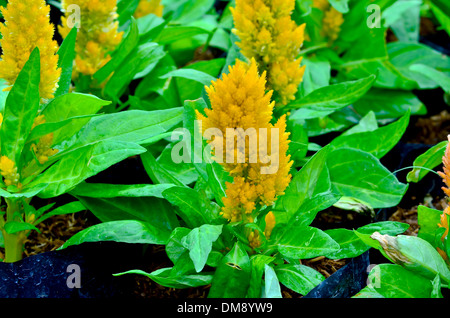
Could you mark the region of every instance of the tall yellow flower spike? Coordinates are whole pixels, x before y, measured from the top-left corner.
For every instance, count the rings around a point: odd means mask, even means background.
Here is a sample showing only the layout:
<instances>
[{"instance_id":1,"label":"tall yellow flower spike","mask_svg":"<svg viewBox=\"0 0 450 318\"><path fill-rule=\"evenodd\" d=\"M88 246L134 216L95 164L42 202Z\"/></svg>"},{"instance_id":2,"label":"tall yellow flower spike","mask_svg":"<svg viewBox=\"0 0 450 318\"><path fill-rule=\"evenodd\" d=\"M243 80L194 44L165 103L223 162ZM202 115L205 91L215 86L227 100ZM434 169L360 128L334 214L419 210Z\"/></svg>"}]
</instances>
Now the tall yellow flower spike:
<instances>
[{"instance_id":1,"label":"tall yellow flower spike","mask_svg":"<svg viewBox=\"0 0 450 318\"><path fill-rule=\"evenodd\" d=\"M286 131L286 119L283 115L274 126L271 123L274 104L271 100L272 92L266 93L265 88L266 84L265 71L260 78L258 73L256 60L252 59L249 65L237 59L235 66L229 68L229 74L223 74L223 79L219 79L206 89L210 99L212 108L205 110L206 117L197 112L198 119L202 121L202 127L203 133L209 128L215 128L221 131L223 135L223 140L219 140L224 147L222 162L224 168L233 178L233 182L226 182L226 196L223 200L222 216L232 222L241 221L253 223L254 218L252 214L260 207L272 205L279 195L283 194L291 179L290 170L292 163L288 154L289 135ZM237 137L227 138L227 128L241 128L245 131L254 130L260 154L262 148L268 148L261 152L271 156L278 155L277 168L269 173L262 173L262 169L270 166L266 157L257 156L257 161L250 160L252 154L250 144L251 134L247 135L249 139L245 143L245 149L238 149ZM278 153L271 149L272 131L273 127L278 133ZM237 163L237 155L244 155L244 163ZM235 159L231 163L227 158L230 154ZM261 131L267 131L267 138L261 135ZM252 238L257 239L257 234L253 234ZM267 147L264 146L267 141Z\"/></svg>"},{"instance_id":2,"label":"tall yellow flower spike","mask_svg":"<svg viewBox=\"0 0 450 318\"><path fill-rule=\"evenodd\" d=\"M344 22L343 14L337 10L329 4L328 0L314 0L313 6L321 10L324 14L322 22L322 36L327 37L330 42L334 42L338 37L341 30L341 26Z\"/></svg>"},{"instance_id":3,"label":"tall yellow flower spike","mask_svg":"<svg viewBox=\"0 0 450 318\"><path fill-rule=\"evenodd\" d=\"M304 67L299 67L302 59L298 57L304 40L305 23L299 26L289 17L295 6L295 0L236 0L236 8L232 9L235 25L234 33L240 38L239 46L243 55L249 59L254 58L258 64L260 72L267 72L268 88L275 91L277 105L286 105L290 100L294 100L298 87L302 80L304 72Z\"/></svg>"},{"instance_id":4,"label":"tall yellow flower spike","mask_svg":"<svg viewBox=\"0 0 450 318\"><path fill-rule=\"evenodd\" d=\"M39 91L42 99L50 99L54 97L54 93L58 87L58 83L61 73L61 69L57 67L58 61L58 57L56 54L58 50L58 46L57 42L53 40L54 31L54 27L50 22L49 17L50 7L46 4L44 0L9 0L7 6L1 10L5 20L4 24L0 25L0 32L3 37L0 41L3 52L0 63L0 78L5 79L11 87L15 82L20 72L27 61L32 51L38 46L40 53L41 73Z\"/></svg>"},{"instance_id":5,"label":"tall yellow flower spike","mask_svg":"<svg viewBox=\"0 0 450 318\"><path fill-rule=\"evenodd\" d=\"M115 50L115 49L122 40L123 32L118 32L118 25L116 9L117 0L62 0L62 6L65 14L62 18L62 26L58 27L59 31L63 38L67 36L71 29L68 23L69 16L73 13L68 11L70 5L78 5L80 9L81 19L81 27L77 36L75 64L73 77L76 78L80 73L84 75L91 76L108 62L112 57L108 54Z\"/></svg>"},{"instance_id":6,"label":"tall yellow flower spike","mask_svg":"<svg viewBox=\"0 0 450 318\"><path fill-rule=\"evenodd\" d=\"M135 18L139 18L145 16L149 14L154 14L157 16L162 17L163 13L164 7L161 3L161 0L140 0L140 1L134 15Z\"/></svg>"},{"instance_id":7,"label":"tall yellow flower spike","mask_svg":"<svg viewBox=\"0 0 450 318\"><path fill-rule=\"evenodd\" d=\"M445 154L442 159L443 163L443 172L439 171L438 170L438 174L443 178L444 184L447 186L442 188L447 197L450 197L450 141L450 134L448 137L449 143L446 148ZM447 236L449 232L448 219L450 215L450 206L447 206L444 210L440 218L440 222L437 226L445 228L445 231L442 236L441 239L443 242ZM448 255L442 250L439 247L437 250L443 258L447 261L449 260Z\"/></svg>"}]
</instances>

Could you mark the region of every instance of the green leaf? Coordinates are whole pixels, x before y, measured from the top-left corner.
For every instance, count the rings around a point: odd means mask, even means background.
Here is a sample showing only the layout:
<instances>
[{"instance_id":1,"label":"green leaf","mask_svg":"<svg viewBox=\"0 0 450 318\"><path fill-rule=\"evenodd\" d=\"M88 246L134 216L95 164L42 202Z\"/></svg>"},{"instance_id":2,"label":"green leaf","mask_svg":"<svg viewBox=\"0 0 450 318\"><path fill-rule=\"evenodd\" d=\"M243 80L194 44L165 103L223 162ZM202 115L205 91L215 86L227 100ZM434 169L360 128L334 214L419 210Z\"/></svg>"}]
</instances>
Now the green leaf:
<instances>
[{"instance_id":1,"label":"green leaf","mask_svg":"<svg viewBox=\"0 0 450 318\"><path fill-rule=\"evenodd\" d=\"M380 264L373 268L369 274L368 280L372 282L371 286L377 293L387 298L428 298L431 296L433 288L431 281L412 272L407 270L396 264Z\"/></svg>"},{"instance_id":2,"label":"green leaf","mask_svg":"<svg viewBox=\"0 0 450 318\"><path fill-rule=\"evenodd\" d=\"M76 188L72 190L70 194L76 196L80 196L94 198L106 198L129 197L149 197L164 198L162 194L163 191L174 186L173 184L144 184L128 185L114 184L92 183L88 183L84 182L79 184Z\"/></svg>"},{"instance_id":3,"label":"green leaf","mask_svg":"<svg viewBox=\"0 0 450 318\"><path fill-rule=\"evenodd\" d=\"M435 82L448 94L450 94L450 76L434 68L421 64L414 64L409 67L410 71L416 72L426 77Z\"/></svg>"},{"instance_id":4,"label":"green leaf","mask_svg":"<svg viewBox=\"0 0 450 318\"><path fill-rule=\"evenodd\" d=\"M41 114L45 116L46 124L55 123L59 123L72 118L80 118L80 120L74 120L68 125L54 132L54 144L58 144L70 138L80 131L81 128L89 122L90 118L86 117L83 121L80 116L84 116L97 114L103 107L110 104L112 102L103 100L93 95L73 93L62 95L57 97L50 102L43 111ZM38 129L39 126L35 128Z\"/></svg>"},{"instance_id":5,"label":"green leaf","mask_svg":"<svg viewBox=\"0 0 450 318\"><path fill-rule=\"evenodd\" d=\"M274 269L270 266L266 264L265 263L264 284L264 293L262 297L265 298L282 298L281 290L278 278L276 273Z\"/></svg>"},{"instance_id":6,"label":"green leaf","mask_svg":"<svg viewBox=\"0 0 450 318\"><path fill-rule=\"evenodd\" d=\"M288 288L300 294L305 295L308 293L320 283L325 280L325 277L317 271L310 267L304 265L296 264L285 264L274 267L278 278L281 283Z\"/></svg>"},{"instance_id":7,"label":"green leaf","mask_svg":"<svg viewBox=\"0 0 450 318\"><path fill-rule=\"evenodd\" d=\"M256 254L250 258L251 264L251 277L247 293L246 298L259 298L262 293L263 279L263 275L265 271L265 265L269 264L274 261L274 257L269 256L262 254Z\"/></svg>"},{"instance_id":8,"label":"green leaf","mask_svg":"<svg viewBox=\"0 0 450 318\"><path fill-rule=\"evenodd\" d=\"M81 231L73 236L58 249L63 249L74 245L78 245L87 242L100 242L107 241L138 244L165 244L170 236L170 232L167 230L155 227L148 223L131 220L126 220L122 221L115 221L98 224Z\"/></svg>"},{"instance_id":9,"label":"green leaf","mask_svg":"<svg viewBox=\"0 0 450 318\"><path fill-rule=\"evenodd\" d=\"M370 111L374 112L378 121L381 122L389 122L402 116L409 110L411 111L411 115L424 115L428 112L424 105L411 91L395 90L389 90L377 88L373 88L352 105L356 112L364 116Z\"/></svg>"},{"instance_id":10,"label":"green leaf","mask_svg":"<svg viewBox=\"0 0 450 318\"><path fill-rule=\"evenodd\" d=\"M407 269L415 272L431 280L433 280L438 273L442 280L447 283L450 281L450 272L444 260L433 246L426 241L418 237L402 235L398 235L397 240L398 250L410 260L406 264L400 264Z\"/></svg>"},{"instance_id":11,"label":"green leaf","mask_svg":"<svg viewBox=\"0 0 450 318\"><path fill-rule=\"evenodd\" d=\"M209 298L244 298L249 287L251 276L251 263L248 255L241 243L236 242L231 251L226 254L215 271L208 297Z\"/></svg>"},{"instance_id":12,"label":"green leaf","mask_svg":"<svg viewBox=\"0 0 450 318\"><path fill-rule=\"evenodd\" d=\"M339 244L334 241L330 236L320 229L312 227L300 226L299 227L293 228L280 237L276 239L276 247L280 253L289 258L302 259L312 258L325 255L335 251L339 250Z\"/></svg>"},{"instance_id":13,"label":"green leaf","mask_svg":"<svg viewBox=\"0 0 450 318\"><path fill-rule=\"evenodd\" d=\"M149 223L156 227L170 231L179 226L179 222L173 208L166 200L155 197L126 197L104 198L94 198L79 196L74 196L80 200L87 209L94 214L97 218L103 222L117 221L122 220L135 220Z\"/></svg>"},{"instance_id":14,"label":"green leaf","mask_svg":"<svg viewBox=\"0 0 450 318\"><path fill-rule=\"evenodd\" d=\"M37 177L29 186L41 184L47 184L47 187L40 194L40 198L49 198L57 196L72 190L77 185L88 178L131 156L140 154L146 151L146 149L134 143L128 142L109 140L97 142L70 152Z\"/></svg>"},{"instance_id":15,"label":"green leaf","mask_svg":"<svg viewBox=\"0 0 450 318\"><path fill-rule=\"evenodd\" d=\"M205 265L209 255L212 249L212 243L216 241L222 232L222 225L214 225L206 224L199 227L193 229L188 235L183 238L181 242L183 246L189 250L189 255L195 266L195 271L200 272Z\"/></svg>"},{"instance_id":16,"label":"green leaf","mask_svg":"<svg viewBox=\"0 0 450 318\"><path fill-rule=\"evenodd\" d=\"M182 255L187 249L184 247L182 242L183 238L187 236L192 230L187 228L182 227L178 227L173 230L165 247L166 253L170 260L171 260L175 265Z\"/></svg>"},{"instance_id":17,"label":"green leaf","mask_svg":"<svg viewBox=\"0 0 450 318\"><path fill-rule=\"evenodd\" d=\"M120 65L120 66L115 69L114 73L107 83L104 89L105 94L113 99L118 100L134 77L139 73L147 69L151 64L156 65L157 62L164 57L165 53L164 48L156 43L145 43L135 48Z\"/></svg>"},{"instance_id":18,"label":"green leaf","mask_svg":"<svg viewBox=\"0 0 450 318\"><path fill-rule=\"evenodd\" d=\"M346 135L339 136L332 141L331 145L337 148L352 148L361 150L372 154L379 159L385 155L399 142L409 124L410 113L409 109L403 117L395 122L386 126L377 129L372 131L362 132Z\"/></svg>"},{"instance_id":19,"label":"green leaf","mask_svg":"<svg viewBox=\"0 0 450 318\"><path fill-rule=\"evenodd\" d=\"M151 273L147 273L141 270L133 270L121 273L115 274L113 276L119 276L127 274L134 274L146 276L158 284L166 287L180 289L186 288L197 287L208 285L211 283L213 276L210 274L202 273L194 275L190 275L174 276L171 275L172 268L163 268L156 270Z\"/></svg>"},{"instance_id":20,"label":"green leaf","mask_svg":"<svg viewBox=\"0 0 450 318\"><path fill-rule=\"evenodd\" d=\"M40 233L40 230L33 225L29 223L14 221L9 221L5 223L4 228L5 232L9 234L14 234L23 231L35 230Z\"/></svg>"},{"instance_id":21,"label":"green leaf","mask_svg":"<svg viewBox=\"0 0 450 318\"><path fill-rule=\"evenodd\" d=\"M369 75L371 76L354 81L350 81L323 87L312 92L303 98L295 101L287 105L286 109L308 108L317 111L325 111L330 113L352 104L364 95L373 85L376 79L376 75ZM295 112L291 116L295 117Z\"/></svg>"},{"instance_id":22,"label":"green leaf","mask_svg":"<svg viewBox=\"0 0 450 318\"><path fill-rule=\"evenodd\" d=\"M70 203L69 203L59 207L47 213L36 221L34 224L38 224L53 216L58 215L69 214L81 212L81 211L85 211L86 209L83 204L82 205L79 201L75 201Z\"/></svg>"},{"instance_id":23,"label":"green leaf","mask_svg":"<svg viewBox=\"0 0 450 318\"><path fill-rule=\"evenodd\" d=\"M450 7L446 1L444 0L433 0L429 2L428 1L429 6L439 22L440 22L442 27L444 28L448 35L450 35L450 17L448 13L449 11L450 13Z\"/></svg>"},{"instance_id":24,"label":"green leaf","mask_svg":"<svg viewBox=\"0 0 450 318\"><path fill-rule=\"evenodd\" d=\"M40 59L39 48L33 49L33 51L18 76L7 98L3 115L4 119L0 131L1 149L2 155L7 157L11 160L15 162L16 166L20 167L20 157L29 133L30 133L33 123L39 109L40 103L39 89L40 77Z\"/></svg>"},{"instance_id":25,"label":"green leaf","mask_svg":"<svg viewBox=\"0 0 450 318\"><path fill-rule=\"evenodd\" d=\"M429 171L442 164L442 159L445 153L446 148L448 144L448 141L443 141L429 149L424 153L416 158L413 163L414 168L408 173L407 178L407 182L413 182L417 183L425 176L426 176Z\"/></svg>"},{"instance_id":26,"label":"green leaf","mask_svg":"<svg viewBox=\"0 0 450 318\"><path fill-rule=\"evenodd\" d=\"M419 227L418 236L433 245L435 245L435 240L436 232L439 228L438 224L440 224L440 217L443 212L438 210L434 209L421 205L419 205L417 209L418 213L418 221Z\"/></svg>"},{"instance_id":27,"label":"green leaf","mask_svg":"<svg viewBox=\"0 0 450 318\"><path fill-rule=\"evenodd\" d=\"M58 57L59 55L58 63L58 67L62 70L60 78L58 83L58 87L54 95L56 97L66 94L69 92L70 87L72 79L73 63L76 55L75 51L75 47L78 29L74 26L68 34L62 43L58 51Z\"/></svg>"},{"instance_id":28,"label":"green leaf","mask_svg":"<svg viewBox=\"0 0 450 318\"><path fill-rule=\"evenodd\" d=\"M131 16L131 25L127 35L122 41L119 46L114 52L111 59L100 69L92 76L100 83L104 82L123 62L126 59L139 43L139 32L138 25L135 19Z\"/></svg>"},{"instance_id":29,"label":"green leaf","mask_svg":"<svg viewBox=\"0 0 450 318\"><path fill-rule=\"evenodd\" d=\"M347 197L352 197L364 202L373 208L381 208L394 206L399 203L407 189L407 185L400 183L395 176L383 166L377 158L370 154L356 149L344 148L333 150L328 157L327 163L333 188L335 192Z\"/></svg>"},{"instance_id":30,"label":"green leaf","mask_svg":"<svg viewBox=\"0 0 450 318\"><path fill-rule=\"evenodd\" d=\"M352 258L360 255L367 251L370 247L362 241L358 235L354 231L346 229L332 229L324 231L341 246L338 251L326 255L327 258L333 259ZM389 221L385 221L383 222L379 222L373 223L360 227L357 231L364 234L369 235L373 234L375 232L382 234L396 235L404 232L409 228L409 224Z\"/></svg>"},{"instance_id":31,"label":"green leaf","mask_svg":"<svg viewBox=\"0 0 450 318\"><path fill-rule=\"evenodd\" d=\"M190 228L195 228L205 224L209 223L214 219L218 217L213 205L206 197L202 197L197 191L187 187L181 187L175 186L163 191L162 194L171 204L178 207L180 209L176 212Z\"/></svg>"},{"instance_id":32,"label":"green leaf","mask_svg":"<svg viewBox=\"0 0 450 318\"><path fill-rule=\"evenodd\" d=\"M172 43L182 39L190 38L191 37L202 34L207 34L210 32L202 28L191 26L171 26L164 29L154 41L158 43L164 45Z\"/></svg>"},{"instance_id":33,"label":"green leaf","mask_svg":"<svg viewBox=\"0 0 450 318\"><path fill-rule=\"evenodd\" d=\"M194 69L190 69L187 68L183 69L178 69L170 72L162 76L160 76L160 78L165 79L172 77L178 77L193 80L205 85L209 86L212 82L216 80L216 78L206 73Z\"/></svg>"}]
</instances>

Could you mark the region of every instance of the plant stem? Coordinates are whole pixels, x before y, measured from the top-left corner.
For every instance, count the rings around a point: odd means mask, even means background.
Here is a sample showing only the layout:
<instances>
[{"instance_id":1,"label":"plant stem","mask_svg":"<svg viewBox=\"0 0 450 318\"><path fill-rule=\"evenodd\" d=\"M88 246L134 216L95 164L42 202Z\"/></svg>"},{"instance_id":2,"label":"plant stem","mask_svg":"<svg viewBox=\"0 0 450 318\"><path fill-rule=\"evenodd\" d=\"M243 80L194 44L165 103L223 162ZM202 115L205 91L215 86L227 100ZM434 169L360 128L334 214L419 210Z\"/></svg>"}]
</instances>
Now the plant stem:
<instances>
[{"instance_id":1,"label":"plant stem","mask_svg":"<svg viewBox=\"0 0 450 318\"><path fill-rule=\"evenodd\" d=\"M3 227L2 232L4 240L5 250L5 257L4 262L10 263L18 261L22 259L23 253L23 247L25 238L22 232L15 233L11 234L7 233ZM10 199L6 199L7 206L6 221L14 221L16 217L16 213L20 212L20 206L18 200Z\"/></svg>"}]
</instances>

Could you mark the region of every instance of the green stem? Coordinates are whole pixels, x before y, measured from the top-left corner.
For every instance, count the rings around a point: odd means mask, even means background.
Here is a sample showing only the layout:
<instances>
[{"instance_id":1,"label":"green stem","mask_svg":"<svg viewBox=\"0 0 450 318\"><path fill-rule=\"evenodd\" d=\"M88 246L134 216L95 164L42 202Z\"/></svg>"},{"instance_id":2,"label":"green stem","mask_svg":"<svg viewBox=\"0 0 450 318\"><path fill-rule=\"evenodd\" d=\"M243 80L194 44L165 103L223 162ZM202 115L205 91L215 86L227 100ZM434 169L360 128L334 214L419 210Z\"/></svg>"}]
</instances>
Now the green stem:
<instances>
[{"instance_id":1,"label":"green stem","mask_svg":"<svg viewBox=\"0 0 450 318\"><path fill-rule=\"evenodd\" d=\"M305 49L300 51L299 56L303 56L307 54L309 54L315 51L325 48L329 47L329 44L326 42L324 42L319 44Z\"/></svg>"},{"instance_id":2,"label":"green stem","mask_svg":"<svg viewBox=\"0 0 450 318\"><path fill-rule=\"evenodd\" d=\"M2 232L4 240L5 250L5 258L4 262L11 263L21 260L23 255L23 247L25 239L24 233L20 232L11 234L7 233L3 227ZM6 217L6 222L13 221L15 220L17 212L20 212L20 205L18 200L10 199L6 199L7 206Z\"/></svg>"}]
</instances>

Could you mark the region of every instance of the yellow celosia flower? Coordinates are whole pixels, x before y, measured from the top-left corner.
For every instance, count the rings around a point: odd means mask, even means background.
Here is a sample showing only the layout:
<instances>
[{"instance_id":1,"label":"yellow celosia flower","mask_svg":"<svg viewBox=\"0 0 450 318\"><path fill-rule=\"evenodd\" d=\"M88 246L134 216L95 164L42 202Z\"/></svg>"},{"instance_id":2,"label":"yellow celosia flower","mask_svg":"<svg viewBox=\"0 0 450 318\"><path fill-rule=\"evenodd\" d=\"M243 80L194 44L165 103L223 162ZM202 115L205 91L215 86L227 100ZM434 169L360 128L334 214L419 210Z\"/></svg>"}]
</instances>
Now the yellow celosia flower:
<instances>
[{"instance_id":1,"label":"yellow celosia flower","mask_svg":"<svg viewBox=\"0 0 450 318\"><path fill-rule=\"evenodd\" d=\"M0 32L3 37L0 41L3 52L0 63L0 77L6 80L9 85L13 85L23 67L28 60L31 53L38 46L40 53L41 73L39 90L42 99L50 99L54 97L54 93L58 86L61 69L57 67L58 61L58 56L56 55L58 48L57 42L53 40L54 28L49 19L49 15L50 7L46 4L44 0L9 0L6 8L2 8L1 11L6 22L0 26Z\"/></svg>"},{"instance_id":2,"label":"yellow celosia flower","mask_svg":"<svg viewBox=\"0 0 450 318\"><path fill-rule=\"evenodd\" d=\"M343 14L337 10L329 4L328 0L314 0L313 6L321 10L324 14L322 21L322 32L321 30L322 36L327 37L330 42L334 42L338 37L341 30L341 26L344 22Z\"/></svg>"},{"instance_id":3,"label":"yellow celosia flower","mask_svg":"<svg viewBox=\"0 0 450 318\"><path fill-rule=\"evenodd\" d=\"M3 116L1 113L0 115L0 127L2 124L3 120Z\"/></svg>"},{"instance_id":4,"label":"yellow celosia flower","mask_svg":"<svg viewBox=\"0 0 450 318\"><path fill-rule=\"evenodd\" d=\"M275 91L277 104L284 105L294 98L304 73L304 67L300 67L301 60L298 56L304 40L305 23L299 26L289 17L295 6L295 0L236 0L236 8L232 9L235 25L235 33L240 39L238 45L241 49L243 55L249 59L254 58L258 64L260 72L267 71L268 88Z\"/></svg>"},{"instance_id":5,"label":"yellow celosia flower","mask_svg":"<svg viewBox=\"0 0 450 318\"><path fill-rule=\"evenodd\" d=\"M136 10L134 14L134 17L139 18L145 16L149 14L154 14L157 16L162 17L163 13L164 6L161 4L161 0L140 0L140 1Z\"/></svg>"},{"instance_id":6,"label":"yellow celosia flower","mask_svg":"<svg viewBox=\"0 0 450 318\"><path fill-rule=\"evenodd\" d=\"M238 60L234 67L229 68L230 74L223 74L223 79L216 80L211 87L206 87L211 103L212 109L205 109L206 117L197 112L198 119L202 121L203 132L209 128L215 128L221 131L224 139L219 139L223 146L223 158L218 158L227 172L233 177L233 182L226 183L226 196L223 200L224 206L222 210L223 216L232 222L243 220L247 222L253 222L252 213L259 207L272 205L278 196L283 194L291 179L290 170L292 163L288 154L289 135L286 131L286 119L283 115L274 126L271 123L274 104L271 100L272 92L266 93L265 88L266 83L265 72L259 77L256 62L253 58L250 65ZM238 145L235 128L242 128L243 133L254 130L254 136L250 133L244 147ZM267 158L271 156L278 158L275 169L263 174L263 168L273 167ZM272 149L272 137L273 129L279 133L276 141L278 149ZM252 138L256 145L258 155L256 160L252 160L255 150L250 145ZM227 138L227 128L232 128L234 136ZM237 162L240 155L244 160ZM261 135L262 131L266 131L266 136ZM231 163L227 158L235 158Z\"/></svg>"},{"instance_id":7,"label":"yellow celosia flower","mask_svg":"<svg viewBox=\"0 0 450 318\"><path fill-rule=\"evenodd\" d=\"M68 21L72 13L68 11L70 5L79 5L82 20L81 27L78 33L76 47L76 53L74 73L74 79L80 73L86 75L91 76L108 62L111 58L110 54L118 45L122 39L123 32L118 32L117 10L116 6L117 0L62 0L62 6L66 16L62 16L62 26L58 27L60 34L65 38L71 30Z\"/></svg>"},{"instance_id":8,"label":"yellow celosia flower","mask_svg":"<svg viewBox=\"0 0 450 318\"><path fill-rule=\"evenodd\" d=\"M7 157L3 155L0 159L0 170L1 174L4 178L4 182L6 186L15 185L19 183L20 176L14 162Z\"/></svg>"}]
</instances>

